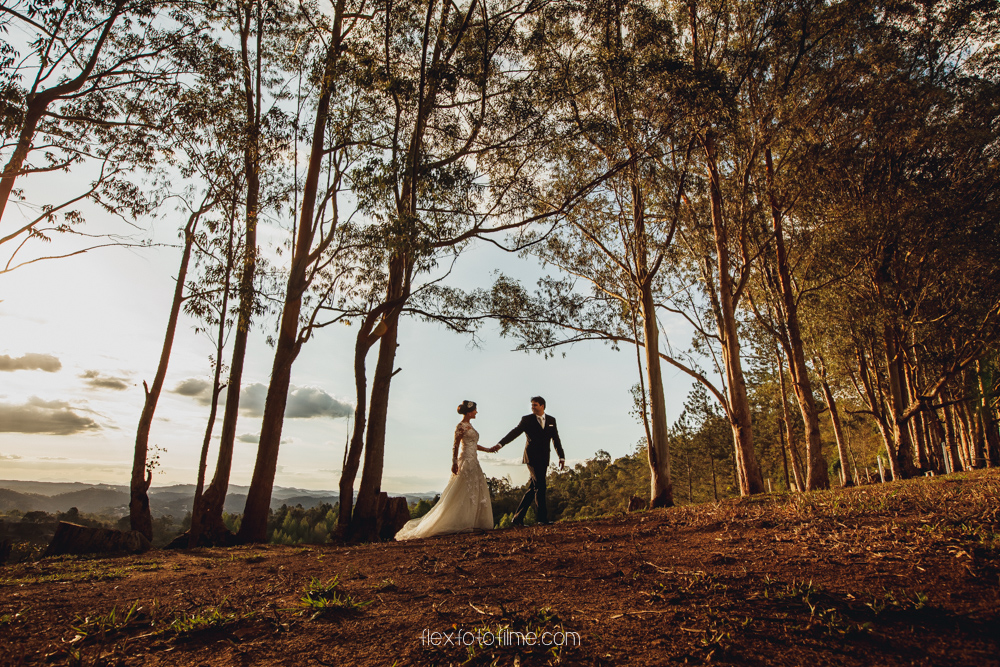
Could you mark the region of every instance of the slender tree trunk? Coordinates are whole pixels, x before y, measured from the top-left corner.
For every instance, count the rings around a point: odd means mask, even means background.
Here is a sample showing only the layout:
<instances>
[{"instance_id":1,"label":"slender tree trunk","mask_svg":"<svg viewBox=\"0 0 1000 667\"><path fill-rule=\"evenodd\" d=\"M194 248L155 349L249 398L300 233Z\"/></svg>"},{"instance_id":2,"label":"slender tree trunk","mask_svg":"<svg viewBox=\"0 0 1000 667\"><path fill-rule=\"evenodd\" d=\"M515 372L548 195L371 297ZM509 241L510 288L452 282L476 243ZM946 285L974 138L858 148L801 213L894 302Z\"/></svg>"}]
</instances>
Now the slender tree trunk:
<instances>
[{"instance_id":1,"label":"slender tree trunk","mask_svg":"<svg viewBox=\"0 0 1000 667\"><path fill-rule=\"evenodd\" d=\"M357 335L355 348L354 371L356 390L356 404L354 428L345 457L339 485L339 499L338 534L345 535L352 516L354 493L354 484L360 464L364 443L365 428L367 423L367 384L366 357L375 340L384 332L384 324L380 324L381 330L372 331L376 314L371 313Z\"/></svg>"},{"instance_id":2,"label":"slender tree trunk","mask_svg":"<svg viewBox=\"0 0 1000 667\"><path fill-rule=\"evenodd\" d=\"M991 468L1000 465L1000 440L992 406L994 398L992 388L992 374L988 372L989 365L984 369L983 364L976 360L976 373L981 399L979 407L983 428L986 447L986 465Z\"/></svg>"},{"instance_id":3,"label":"slender tree trunk","mask_svg":"<svg viewBox=\"0 0 1000 667\"><path fill-rule=\"evenodd\" d=\"M799 323L796 297L791 286L790 270L784 245L782 216L776 200L772 158L770 148L764 150L772 225L776 251L776 264L787 333L788 355L793 384L805 427L807 463L807 476L806 485L808 490L826 489L830 486L826 462L822 450L818 412L805 360L804 349Z\"/></svg>"},{"instance_id":4,"label":"slender tree trunk","mask_svg":"<svg viewBox=\"0 0 1000 667\"><path fill-rule=\"evenodd\" d=\"M152 423L157 403L165 379L183 296L187 271L194 239L194 232L200 216L213 205L206 200L201 209L192 213L184 230L184 247L176 281L173 298L157 370L151 387L144 382L145 400L137 431L130 488L130 519L131 529L140 532L148 539L152 540L152 522L147 493L152 480L152 472L147 470L148 443Z\"/></svg>"},{"instance_id":5,"label":"slender tree trunk","mask_svg":"<svg viewBox=\"0 0 1000 667\"><path fill-rule=\"evenodd\" d=\"M960 454L954 426L952 411L950 406L946 406L943 410L945 437L947 445L952 472L959 472L965 469L965 465Z\"/></svg>"},{"instance_id":6,"label":"slender tree trunk","mask_svg":"<svg viewBox=\"0 0 1000 667\"><path fill-rule=\"evenodd\" d=\"M652 438L648 443L648 461L650 469L650 508L670 507L674 504L670 465L670 457L666 411L659 351L659 335L652 286L654 273L649 270L644 198L636 178L631 185L633 214L636 241L636 274L639 282L640 302L643 321L643 336L645 341L646 367L650 396L650 430Z\"/></svg>"},{"instance_id":7,"label":"slender tree trunk","mask_svg":"<svg viewBox=\"0 0 1000 667\"><path fill-rule=\"evenodd\" d=\"M250 63L249 46L252 13L248 7L245 19L239 8L237 13L240 29L245 121L247 137L244 147L244 166L247 193L245 209L245 224L237 322L226 392L226 400L215 472L211 483L192 512L192 526L196 519L209 544L223 544L231 538L223 518L234 450L245 359L251 322L256 304L255 282L258 253L256 238L260 204L261 172L260 138L261 134L261 95L262 55L261 51L263 20L258 2L257 55L254 63Z\"/></svg>"},{"instance_id":8,"label":"slender tree trunk","mask_svg":"<svg viewBox=\"0 0 1000 667\"><path fill-rule=\"evenodd\" d=\"M643 284L642 291L643 326L646 356L646 366L650 395L650 416L652 441L648 443L649 464L651 476L650 485L650 508L669 507L674 504L670 471L670 455L668 443L668 431L659 353L658 333L653 296L649 284Z\"/></svg>"},{"instance_id":9,"label":"slender tree trunk","mask_svg":"<svg viewBox=\"0 0 1000 667\"><path fill-rule=\"evenodd\" d=\"M192 509L191 524L188 534L188 547L196 547L201 539L204 508L203 496L207 469L207 459L218 410L219 398L223 389L221 382L227 318L230 292L230 284L236 260L234 243L235 229L236 203L234 200L229 219L226 262L223 287L223 296L219 311L219 321L216 341L215 364L210 411L200 454L196 487Z\"/></svg>"},{"instance_id":10,"label":"slender tree trunk","mask_svg":"<svg viewBox=\"0 0 1000 667\"><path fill-rule=\"evenodd\" d=\"M909 478L919 473L913 461L913 447L907 423L901 418L908 404L902 370L902 352L899 347L897 332L887 324L884 329L884 339L893 417L893 449L890 453L890 466L894 480Z\"/></svg>"},{"instance_id":11,"label":"slender tree trunk","mask_svg":"<svg viewBox=\"0 0 1000 667\"><path fill-rule=\"evenodd\" d=\"M787 402L787 393L784 376L784 361L778 352L778 370L780 382L781 400L784 425L787 436L788 447L792 462L792 466L796 490L802 493L806 488L804 482L805 475L802 466L800 456L794 438Z\"/></svg>"},{"instance_id":12,"label":"slender tree trunk","mask_svg":"<svg viewBox=\"0 0 1000 667\"><path fill-rule=\"evenodd\" d=\"M918 466L921 471L930 470L932 454L928 452L927 441L925 437L925 425L923 419L923 413L918 412L910 420L910 428L911 442L915 442L915 451ZM917 381L917 370L912 355L904 355L902 367L907 390L908 397L917 397L919 393Z\"/></svg>"},{"instance_id":13,"label":"slender tree trunk","mask_svg":"<svg viewBox=\"0 0 1000 667\"><path fill-rule=\"evenodd\" d=\"M724 362L726 370L730 420L733 433L736 464L741 495L761 493L766 490L753 446L753 436L750 406L740 353L740 345L737 328L735 287L730 272L729 240L722 209L721 182L716 160L716 149L713 133L709 130L703 137L710 185L712 220L716 249L718 285L708 287L717 291L720 311L719 332L722 341Z\"/></svg>"},{"instance_id":14,"label":"slender tree trunk","mask_svg":"<svg viewBox=\"0 0 1000 667\"><path fill-rule=\"evenodd\" d=\"M856 341L855 346L859 367L859 374L864 390L864 398L875 420L888 455L892 460L894 449L894 440L884 411L880 393L876 393L877 379L873 375L868 363L866 355L860 343Z\"/></svg>"},{"instance_id":15,"label":"slender tree trunk","mask_svg":"<svg viewBox=\"0 0 1000 667\"><path fill-rule=\"evenodd\" d=\"M928 428L928 439L930 443L930 451L935 453L935 469L938 474L943 474L947 472L950 463L946 453L946 440L944 430L937 416L936 412L930 405L925 403L924 406L924 422ZM954 467L952 463L950 467Z\"/></svg>"},{"instance_id":16,"label":"slender tree trunk","mask_svg":"<svg viewBox=\"0 0 1000 667\"><path fill-rule=\"evenodd\" d=\"M846 444L843 435L841 423L835 399L826 379L822 379L822 387L824 395L830 410L831 419L836 440L841 467L842 486L847 487L855 486L852 478L846 448Z\"/></svg>"},{"instance_id":17,"label":"slender tree trunk","mask_svg":"<svg viewBox=\"0 0 1000 667\"><path fill-rule=\"evenodd\" d=\"M380 514L379 497L381 490L389 396L393 376L398 337L399 309L394 307L385 318L386 331L380 339L378 357L373 378L364 453L364 466L348 536L353 540L373 541L378 538L381 518ZM390 262L388 303L397 302L402 303L408 297L409 273L412 269L409 259L400 253Z\"/></svg>"},{"instance_id":18,"label":"slender tree trunk","mask_svg":"<svg viewBox=\"0 0 1000 667\"><path fill-rule=\"evenodd\" d=\"M302 206L299 217L296 242L292 257L278 337L262 422L256 462L240 528L237 537L240 542L264 542L267 538L267 521L291 376L291 369L303 342L299 333L299 319L303 297L308 287L307 273L312 262L311 255L316 226L315 210L321 170L326 151L324 141L341 46L341 28L344 4L342 0L337 1L333 38L327 49L324 71L314 124L310 154L303 190Z\"/></svg>"},{"instance_id":19,"label":"slender tree trunk","mask_svg":"<svg viewBox=\"0 0 1000 667\"><path fill-rule=\"evenodd\" d=\"M967 408L965 403L961 402L954 406L954 411L956 419L956 427L960 436L965 454L966 464L966 469L975 469L980 467L978 461Z\"/></svg>"}]
</instances>

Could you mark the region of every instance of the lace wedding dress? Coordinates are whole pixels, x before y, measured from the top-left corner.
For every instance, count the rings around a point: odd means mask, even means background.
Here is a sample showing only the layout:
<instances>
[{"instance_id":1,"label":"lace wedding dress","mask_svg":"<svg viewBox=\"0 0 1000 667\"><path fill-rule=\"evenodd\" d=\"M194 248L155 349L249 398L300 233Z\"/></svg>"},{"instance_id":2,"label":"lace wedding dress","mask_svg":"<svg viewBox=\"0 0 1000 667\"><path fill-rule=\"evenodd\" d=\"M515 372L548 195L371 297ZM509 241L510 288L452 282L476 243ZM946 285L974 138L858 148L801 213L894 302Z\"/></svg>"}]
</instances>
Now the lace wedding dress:
<instances>
[{"instance_id":1,"label":"lace wedding dress","mask_svg":"<svg viewBox=\"0 0 1000 667\"><path fill-rule=\"evenodd\" d=\"M477 449L479 434L468 422L462 421L456 429L456 439L460 439L460 448L458 456L458 474L452 474L439 500L426 515L408 522L395 536L396 540L405 540L478 529L492 529L494 524L491 500L485 476L478 460Z\"/></svg>"}]
</instances>

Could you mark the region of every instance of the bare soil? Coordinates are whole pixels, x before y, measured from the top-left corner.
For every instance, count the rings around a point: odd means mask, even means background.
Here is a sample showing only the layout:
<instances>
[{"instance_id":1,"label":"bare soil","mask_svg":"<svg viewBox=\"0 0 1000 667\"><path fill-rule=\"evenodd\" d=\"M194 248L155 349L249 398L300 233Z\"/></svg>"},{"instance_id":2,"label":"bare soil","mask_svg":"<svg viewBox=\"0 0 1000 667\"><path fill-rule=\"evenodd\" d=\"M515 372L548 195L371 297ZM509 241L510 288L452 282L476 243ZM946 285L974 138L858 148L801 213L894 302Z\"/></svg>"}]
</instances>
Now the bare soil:
<instances>
[{"instance_id":1,"label":"bare soil","mask_svg":"<svg viewBox=\"0 0 1000 667\"><path fill-rule=\"evenodd\" d=\"M11 665L660 665L709 663L751 665L1000 665L1000 470L817 493L767 496L534 527L359 546L252 546L182 552L156 551L129 557L52 559L0 568L0 664Z\"/></svg>"}]
</instances>

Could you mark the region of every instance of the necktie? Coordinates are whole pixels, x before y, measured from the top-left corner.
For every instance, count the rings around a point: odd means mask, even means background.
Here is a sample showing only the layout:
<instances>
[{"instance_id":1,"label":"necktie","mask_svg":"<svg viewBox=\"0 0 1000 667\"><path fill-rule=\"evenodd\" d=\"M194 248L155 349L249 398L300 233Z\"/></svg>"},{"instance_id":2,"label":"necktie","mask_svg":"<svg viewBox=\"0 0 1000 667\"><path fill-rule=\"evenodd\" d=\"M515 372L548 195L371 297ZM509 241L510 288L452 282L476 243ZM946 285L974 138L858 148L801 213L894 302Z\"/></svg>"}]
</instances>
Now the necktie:
<instances>
[{"instance_id":1,"label":"necktie","mask_svg":"<svg viewBox=\"0 0 1000 667\"><path fill-rule=\"evenodd\" d=\"M540 427L544 429L545 425L545 420L544 416L539 416L537 417Z\"/></svg>"}]
</instances>

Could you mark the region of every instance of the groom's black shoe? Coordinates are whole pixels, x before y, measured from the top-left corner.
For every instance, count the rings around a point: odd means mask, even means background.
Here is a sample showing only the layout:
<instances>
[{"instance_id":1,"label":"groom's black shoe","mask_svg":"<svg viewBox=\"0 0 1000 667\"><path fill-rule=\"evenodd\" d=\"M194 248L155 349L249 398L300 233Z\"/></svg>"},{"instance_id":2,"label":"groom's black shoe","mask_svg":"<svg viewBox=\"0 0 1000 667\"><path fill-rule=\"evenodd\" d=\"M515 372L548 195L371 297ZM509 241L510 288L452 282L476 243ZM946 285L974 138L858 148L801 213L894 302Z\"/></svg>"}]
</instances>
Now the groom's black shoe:
<instances>
[{"instance_id":1,"label":"groom's black shoe","mask_svg":"<svg viewBox=\"0 0 1000 667\"><path fill-rule=\"evenodd\" d=\"M513 520L512 523L512 527L523 528L524 526L523 520Z\"/></svg>"}]
</instances>

